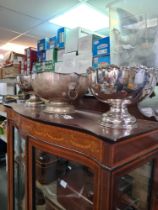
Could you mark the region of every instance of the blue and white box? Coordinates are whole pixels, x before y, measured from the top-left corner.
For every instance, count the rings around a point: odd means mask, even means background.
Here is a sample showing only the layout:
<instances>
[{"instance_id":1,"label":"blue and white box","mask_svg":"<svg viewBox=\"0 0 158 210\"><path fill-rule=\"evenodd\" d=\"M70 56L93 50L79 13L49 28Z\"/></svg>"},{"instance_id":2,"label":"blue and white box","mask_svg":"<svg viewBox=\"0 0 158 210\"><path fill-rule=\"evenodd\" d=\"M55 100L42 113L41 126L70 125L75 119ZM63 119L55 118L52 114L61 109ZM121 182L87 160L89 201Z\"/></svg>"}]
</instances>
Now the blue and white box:
<instances>
[{"instance_id":1,"label":"blue and white box","mask_svg":"<svg viewBox=\"0 0 158 210\"><path fill-rule=\"evenodd\" d=\"M69 30L70 29L68 29L64 27L60 28L57 30L57 48L61 49L59 48L65 48L65 43L66 35Z\"/></svg>"},{"instance_id":2,"label":"blue and white box","mask_svg":"<svg viewBox=\"0 0 158 210\"><path fill-rule=\"evenodd\" d=\"M44 51L48 49L49 47L49 38L44 38L40 40L39 39L37 43L37 47L38 53L40 51Z\"/></svg>"},{"instance_id":3,"label":"blue and white box","mask_svg":"<svg viewBox=\"0 0 158 210\"><path fill-rule=\"evenodd\" d=\"M93 57L93 68L97 68L104 67L109 64L110 64L110 56L109 55L107 56L99 56Z\"/></svg>"},{"instance_id":4,"label":"blue and white box","mask_svg":"<svg viewBox=\"0 0 158 210\"><path fill-rule=\"evenodd\" d=\"M38 61L41 62L46 61L46 51L38 51L37 53Z\"/></svg>"},{"instance_id":5,"label":"blue and white box","mask_svg":"<svg viewBox=\"0 0 158 210\"><path fill-rule=\"evenodd\" d=\"M87 53L86 54L88 53L92 55L93 49L93 43L102 38L98 35L93 34L89 34L85 36L84 36L80 38L79 37L78 46L78 54L83 54Z\"/></svg>"},{"instance_id":6,"label":"blue and white box","mask_svg":"<svg viewBox=\"0 0 158 210\"><path fill-rule=\"evenodd\" d=\"M93 58L94 56L109 55L110 53L110 38L108 37L106 37L95 41L93 44Z\"/></svg>"},{"instance_id":7,"label":"blue and white box","mask_svg":"<svg viewBox=\"0 0 158 210\"><path fill-rule=\"evenodd\" d=\"M56 47L57 43L57 37L55 36L51 37L49 39L49 49L52 49Z\"/></svg>"}]
</instances>

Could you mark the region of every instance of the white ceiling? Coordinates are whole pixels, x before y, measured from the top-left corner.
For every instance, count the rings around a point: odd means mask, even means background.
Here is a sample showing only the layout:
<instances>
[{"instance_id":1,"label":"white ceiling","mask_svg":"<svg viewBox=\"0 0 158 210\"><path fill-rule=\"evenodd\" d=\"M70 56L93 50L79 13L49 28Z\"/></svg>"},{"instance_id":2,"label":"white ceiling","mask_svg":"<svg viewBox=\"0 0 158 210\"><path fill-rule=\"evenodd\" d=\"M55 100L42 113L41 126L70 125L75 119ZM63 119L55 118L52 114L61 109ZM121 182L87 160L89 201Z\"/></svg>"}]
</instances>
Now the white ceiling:
<instances>
[{"instance_id":1,"label":"white ceiling","mask_svg":"<svg viewBox=\"0 0 158 210\"><path fill-rule=\"evenodd\" d=\"M112 4L116 5L122 9L126 9L127 4L131 12L136 15L144 14L147 15L150 13L150 16L157 14L157 10L158 8L157 4L157 0L140 0L142 1L134 0L131 1L127 0L0 0L0 46L8 42L19 44L24 44L22 45L36 47L37 40L41 38L55 36L57 29L61 26L54 25L49 23L48 20L64 12L77 4L77 3L85 1L104 13L106 13L106 6ZM7 52L0 49L0 54Z\"/></svg>"},{"instance_id":2,"label":"white ceiling","mask_svg":"<svg viewBox=\"0 0 158 210\"><path fill-rule=\"evenodd\" d=\"M57 30L60 27L49 23L48 20L74 6L82 0L23 0L0 0L0 46L5 43L10 42L18 44L21 44L29 46L36 47L37 40L44 37L49 37L55 35ZM105 12L105 5L111 0L88 0L87 2L103 12ZM5 52L4 50L0 50L0 54Z\"/></svg>"}]
</instances>

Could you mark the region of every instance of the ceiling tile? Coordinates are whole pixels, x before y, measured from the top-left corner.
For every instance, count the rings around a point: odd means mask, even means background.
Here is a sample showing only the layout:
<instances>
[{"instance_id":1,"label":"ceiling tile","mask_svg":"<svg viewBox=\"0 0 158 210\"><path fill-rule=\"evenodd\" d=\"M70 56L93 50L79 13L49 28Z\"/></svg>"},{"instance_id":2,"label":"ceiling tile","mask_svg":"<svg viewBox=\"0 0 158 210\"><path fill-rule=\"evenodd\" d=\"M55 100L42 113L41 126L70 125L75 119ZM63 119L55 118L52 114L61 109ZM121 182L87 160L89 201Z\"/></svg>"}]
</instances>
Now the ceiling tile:
<instances>
[{"instance_id":1,"label":"ceiling tile","mask_svg":"<svg viewBox=\"0 0 158 210\"><path fill-rule=\"evenodd\" d=\"M34 17L44 20L48 19L57 14L59 14L70 8L80 2L77 0L66 0L68 1L62 0L43 0L26 0L1 0L0 3L0 5L16 11L22 12L31 16Z\"/></svg>"},{"instance_id":2,"label":"ceiling tile","mask_svg":"<svg viewBox=\"0 0 158 210\"><path fill-rule=\"evenodd\" d=\"M90 0L86 2L89 3L91 5L105 14L107 14L106 4L112 1L113 0L98 0L100 1L96 0Z\"/></svg>"},{"instance_id":3,"label":"ceiling tile","mask_svg":"<svg viewBox=\"0 0 158 210\"><path fill-rule=\"evenodd\" d=\"M48 22L47 22L43 24L42 24L37 27L36 27L30 31L29 32L30 35L34 35L39 37L38 38L48 37L52 37L52 36L56 35L56 33L58 29L59 28L60 28L59 26L52 24Z\"/></svg>"},{"instance_id":4,"label":"ceiling tile","mask_svg":"<svg viewBox=\"0 0 158 210\"><path fill-rule=\"evenodd\" d=\"M4 29L5 28L0 28L0 42L6 43L4 42L10 42L8 41L18 36L20 34L18 33Z\"/></svg>"},{"instance_id":5,"label":"ceiling tile","mask_svg":"<svg viewBox=\"0 0 158 210\"><path fill-rule=\"evenodd\" d=\"M12 41L12 43L17 44L25 45L31 47L36 47L37 45L37 41L38 39L34 37L32 37L25 35L23 35L21 36L16 39Z\"/></svg>"},{"instance_id":6,"label":"ceiling tile","mask_svg":"<svg viewBox=\"0 0 158 210\"><path fill-rule=\"evenodd\" d=\"M6 28L14 31L22 33L28 30L32 27L40 23L41 21L38 20L30 17L29 16L25 16L17 13L10 10L0 8L0 27Z\"/></svg>"}]
</instances>

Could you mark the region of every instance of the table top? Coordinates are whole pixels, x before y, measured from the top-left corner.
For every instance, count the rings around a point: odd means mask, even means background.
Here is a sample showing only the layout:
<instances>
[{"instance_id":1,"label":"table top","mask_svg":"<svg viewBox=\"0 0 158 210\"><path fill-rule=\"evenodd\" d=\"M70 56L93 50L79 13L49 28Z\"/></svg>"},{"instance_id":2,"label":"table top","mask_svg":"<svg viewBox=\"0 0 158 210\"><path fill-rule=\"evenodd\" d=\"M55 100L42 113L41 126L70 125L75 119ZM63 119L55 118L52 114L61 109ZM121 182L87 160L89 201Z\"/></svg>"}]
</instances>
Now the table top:
<instances>
[{"instance_id":1,"label":"table top","mask_svg":"<svg viewBox=\"0 0 158 210\"><path fill-rule=\"evenodd\" d=\"M104 127L99 124L99 122L101 118L101 113L99 112L79 110L75 110L75 113L67 115L49 114L44 112L44 110L45 106L41 106L34 108L29 107L24 104L18 104L12 103L8 105L6 105L12 108L15 112L21 115L36 121L42 122L46 124L77 130L93 135L105 141L110 143L114 143L125 140L130 137L134 137L145 133L151 132L155 130L158 130L158 123L153 121L137 119L137 123L135 128L131 129L117 129Z\"/></svg>"}]
</instances>

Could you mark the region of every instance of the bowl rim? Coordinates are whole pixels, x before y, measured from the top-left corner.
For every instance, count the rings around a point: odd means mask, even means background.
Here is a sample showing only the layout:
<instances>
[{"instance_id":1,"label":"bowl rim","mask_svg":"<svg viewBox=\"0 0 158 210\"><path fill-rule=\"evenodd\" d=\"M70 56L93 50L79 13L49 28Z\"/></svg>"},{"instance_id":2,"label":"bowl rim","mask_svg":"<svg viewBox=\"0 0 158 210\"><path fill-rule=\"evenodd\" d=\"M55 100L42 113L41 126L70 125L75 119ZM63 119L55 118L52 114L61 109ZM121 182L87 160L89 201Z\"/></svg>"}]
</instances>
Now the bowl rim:
<instances>
[{"instance_id":1,"label":"bowl rim","mask_svg":"<svg viewBox=\"0 0 158 210\"><path fill-rule=\"evenodd\" d=\"M76 72L66 73L57 72L49 71L45 71L41 72L34 72L29 75L35 75L47 73L52 73L53 74L66 76L70 75L74 75L73 74L78 76L81 77L87 77L87 74L85 73L80 74Z\"/></svg>"}]
</instances>

